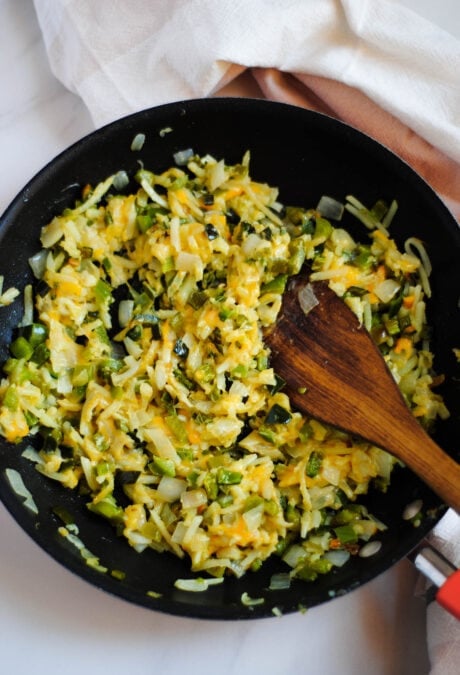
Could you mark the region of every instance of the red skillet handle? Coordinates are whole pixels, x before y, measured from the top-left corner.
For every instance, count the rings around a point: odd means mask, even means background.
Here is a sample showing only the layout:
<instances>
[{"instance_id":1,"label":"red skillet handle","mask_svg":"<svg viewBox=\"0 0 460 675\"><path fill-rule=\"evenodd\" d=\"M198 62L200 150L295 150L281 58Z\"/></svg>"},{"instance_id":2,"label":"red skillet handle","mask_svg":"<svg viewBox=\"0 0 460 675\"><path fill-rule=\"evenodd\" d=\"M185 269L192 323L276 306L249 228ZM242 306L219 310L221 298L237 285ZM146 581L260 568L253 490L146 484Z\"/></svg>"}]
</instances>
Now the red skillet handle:
<instances>
[{"instance_id":1,"label":"red skillet handle","mask_svg":"<svg viewBox=\"0 0 460 675\"><path fill-rule=\"evenodd\" d=\"M437 602L458 619L460 620L460 570L458 570L451 574L437 592L436 597Z\"/></svg>"},{"instance_id":2,"label":"red skillet handle","mask_svg":"<svg viewBox=\"0 0 460 675\"><path fill-rule=\"evenodd\" d=\"M419 547L410 556L417 569L425 575L432 583L438 589L435 596L438 603L455 617L460 620L460 569L458 569L428 542L423 541Z\"/></svg>"}]
</instances>

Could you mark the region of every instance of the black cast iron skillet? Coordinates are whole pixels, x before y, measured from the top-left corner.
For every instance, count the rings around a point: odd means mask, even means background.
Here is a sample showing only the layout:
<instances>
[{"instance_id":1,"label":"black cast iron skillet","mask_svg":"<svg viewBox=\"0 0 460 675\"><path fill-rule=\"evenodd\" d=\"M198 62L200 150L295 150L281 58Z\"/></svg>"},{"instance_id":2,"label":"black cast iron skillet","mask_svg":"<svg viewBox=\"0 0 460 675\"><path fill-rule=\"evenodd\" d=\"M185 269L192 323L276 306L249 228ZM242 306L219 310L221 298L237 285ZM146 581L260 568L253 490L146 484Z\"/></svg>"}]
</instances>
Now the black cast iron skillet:
<instances>
[{"instance_id":1,"label":"black cast iron skillet","mask_svg":"<svg viewBox=\"0 0 460 675\"><path fill-rule=\"evenodd\" d=\"M32 280L27 258L39 249L39 229L78 197L84 184L94 184L121 168L133 175L140 159L146 167L158 172L172 165L174 152L191 147L199 154L210 153L229 162L238 162L246 150L251 150L251 172L254 178L280 187L280 199L285 203L315 207L321 195L327 194L340 200L351 193L370 206L379 198L399 201L399 210L390 230L399 244L414 234L426 242L433 266L432 284L433 296L428 308L433 337L436 371L448 375L442 391L452 415L449 420L439 425L436 440L445 450L458 459L457 444L460 437L460 373L452 349L460 346L459 296L460 229L441 201L419 176L392 153L363 134L328 117L296 107L259 100L237 99L207 99L170 104L128 116L87 136L52 161L20 193L0 220L0 274L5 275L5 288L14 285L21 288ZM140 605L168 613L199 618L234 619L271 616L274 606L284 613L322 603L364 584L408 554L427 535L446 508L409 470L396 468L391 487L386 494L373 492L364 499L372 513L389 525L381 537L382 549L371 558L352 558L345 566L311 583L296 580L288 590L267 591L273 573L286 569L279 559L270 560L256 573L249 573L241 580L230 578L200 594L175 590L175 579L192 577L186 561L148 550L138 555L123 539L118 538L107 522L88 512L80 496L41 476L20 453L26 442L16 447L0 441L0 498L21 527L48 553L79 576L98 587ZM73 516L85 544L109 570L106 574L92 569L83 560L76 548L57 533L61 523L52 510L60 504ZM22 306L20 301L0 310L0 363L7 358L13 329L22 317ZM39 509L38 517L29 512L12 489L4 473L7 467L19 470ZM401 517L406 504L422 498L424 517L418 529ZM358 239L367 240L365 228L346 218L343 223ZM132 139L140 132L147 136L141 152L130 151ZM265 602L248 608L240 601L244 592L252 598L264 598ZM123 570L126 576L122 581L111 575L111 570ZM153 598L149 590L162 595Z\"/></svg>"}]
</instances>

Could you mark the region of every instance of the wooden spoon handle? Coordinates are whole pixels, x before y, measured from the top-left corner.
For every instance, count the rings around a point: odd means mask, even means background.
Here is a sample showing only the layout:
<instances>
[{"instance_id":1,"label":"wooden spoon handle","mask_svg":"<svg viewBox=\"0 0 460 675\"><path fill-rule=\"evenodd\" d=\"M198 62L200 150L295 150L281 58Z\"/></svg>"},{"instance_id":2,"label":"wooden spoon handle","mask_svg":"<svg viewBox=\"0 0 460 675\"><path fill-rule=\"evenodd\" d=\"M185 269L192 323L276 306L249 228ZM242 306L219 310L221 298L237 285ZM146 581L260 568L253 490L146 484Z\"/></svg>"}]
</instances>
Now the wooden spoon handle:
<instances>
[{"instance_id":1,"label":"wooden spoon handle","mask_svg":"<svg viewBox=\"0 0 460 675\"><path fill-rule=\"evenodd\" d=\"M425 482L450 506L460 512L460 465L440 449L425 432L408 408L392 376L371 337L344 303L325 283L313 283L314 291L318 304L306 315L300 310L298 292L307 282L300 276L291 280L274 330L266 332L265 338L271 349L271 362L276 371L286 382L285 390L294 406L300 410L351 433L360 436L397 456Z\"/></svg>"},{"instance_id":2,"label":"wooden spoon handle","mask_svg":"<svg viewBox=\"0 0 460 675\"><path fill-rule=\"evenodd\" d=\"M387 450L398 456L404 455L405 463L428 485L434 490L443 501L460 514L460 465L442 450L425 432L415 418L409 413L410 419L405 420L404 425L399 425L396 418L391 428L385 430L385 445ZM400 452L403 447L405 452Z\"/></svg>"}]
</instances>

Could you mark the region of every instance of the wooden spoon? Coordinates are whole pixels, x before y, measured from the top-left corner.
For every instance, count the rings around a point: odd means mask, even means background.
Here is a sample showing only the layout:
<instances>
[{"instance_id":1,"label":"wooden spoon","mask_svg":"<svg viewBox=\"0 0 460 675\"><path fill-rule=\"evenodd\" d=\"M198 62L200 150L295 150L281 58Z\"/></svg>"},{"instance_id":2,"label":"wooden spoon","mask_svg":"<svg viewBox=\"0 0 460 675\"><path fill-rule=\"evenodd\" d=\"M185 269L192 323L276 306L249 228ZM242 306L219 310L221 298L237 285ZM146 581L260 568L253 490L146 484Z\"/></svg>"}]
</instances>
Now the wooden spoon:
<instances>
[{"instance_id":1,"label":"wooden spoon","mask_svg":"<svg viewBox=\"0 0 460 675\"><path fill-rule=\"evenodd\" d=\"M279 317L276 323L265 335L265 340L272 352L271 363L276 373L286 381L285 389L294 407L301 411L367 440L398 457L432 488L444 502L460 512L460 466L429 437L409 410L385 362L369 334L345 303L323 282L312 283L310 288L318 302L306 315L299 302L299 292L310 284L306 273L291 278L285 291Z\"/></svg>"}]
</instances>

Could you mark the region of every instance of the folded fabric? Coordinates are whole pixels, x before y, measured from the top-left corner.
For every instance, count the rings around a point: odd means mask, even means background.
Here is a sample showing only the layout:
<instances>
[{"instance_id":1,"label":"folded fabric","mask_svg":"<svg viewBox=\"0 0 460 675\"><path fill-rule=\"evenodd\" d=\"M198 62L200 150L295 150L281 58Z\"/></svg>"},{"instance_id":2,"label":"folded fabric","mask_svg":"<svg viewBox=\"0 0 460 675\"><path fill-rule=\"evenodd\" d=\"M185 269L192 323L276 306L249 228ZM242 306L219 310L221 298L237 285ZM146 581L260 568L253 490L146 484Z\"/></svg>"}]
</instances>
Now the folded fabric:
<instances>
[{"instance_id":1,"label":"folded fabric","mask_svg":"<svg viewBox=\"0 0 460 675\"><path fill-rule=\"evenodd\" d=\"M254 0L249 3L244 0L138 0L127 3L122 0L34 0L53 72L66 86L83 98L97 126L137 110L175 100L212 95L246 68L253 68L263 94L277 100L285 100L332 114L357 127L386 144L418 170L446 200L460 218L460 126L457 119L460 108L460 44L455 38L392 0Z\"/></svg>"},{"instance_id":2,"label":"folded fabric","mask_svg":"<svg viewBox=\"0 0 460 675\"><path fill-rule=\"evenodd\" d=\"M433 601L427 608L427 635L429 655L432 667L429 675L455 675L459 672L460 654L460 625L458 620L449 614L441 607ZM455 566L460 567L460 519L451 509L437 525L430 538L430 543L448 559Z\"/></svg>"},{"instance_id":3,"label":"folded fabric","mask_svg":"<svg viewBox=\"0 0 460 675\"><path fill-rule=\"evenodd\" d=\"M460 41L399 4L396 0L199 0L98 0L34 0L53 73L71 90L83 98L97 127L134 111L177 100L228 94L259 96L314 109L344 121L382 142L415 168L443 198L460 220ZM445 675L456 672L454 665L460 650L459 642L453 639L454 622L438 607L429 607L429 643L434 673ZM448 535L441 528L438 541L442 549L451 536L460 543L460 520L450 511Z\"/></svg>"}]
</instances>

